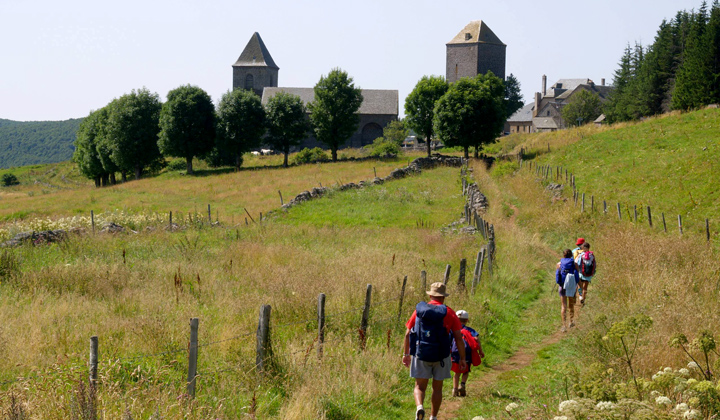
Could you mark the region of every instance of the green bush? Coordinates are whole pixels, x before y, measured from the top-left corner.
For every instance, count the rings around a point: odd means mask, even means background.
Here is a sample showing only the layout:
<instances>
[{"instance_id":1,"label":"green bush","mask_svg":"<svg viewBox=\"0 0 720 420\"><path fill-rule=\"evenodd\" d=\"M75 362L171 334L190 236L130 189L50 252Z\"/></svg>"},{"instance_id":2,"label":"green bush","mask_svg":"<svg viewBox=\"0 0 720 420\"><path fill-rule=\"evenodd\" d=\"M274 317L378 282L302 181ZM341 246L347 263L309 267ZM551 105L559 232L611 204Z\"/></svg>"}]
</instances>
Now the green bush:
<instances>
[{"instance_id":1,"label":"green bush","mask_svg":"<svg viewBox=\"0 0 720 420\"><path fill-rule=\"evenodd\" d=\"M9 186L18 185L19 183L18 179L17 178L14 174L10 173L7 173L2 175L2 185L5 186Z\"/></svg>"},{"instance_id":2,"label":"green bush","mask_svg":"<svg viewBox=\"0 0 720 420\"><path fill-rule=\"evenodd\" d=\"M364 146L371 150L370 155L375 157L386 158L397 157L401 152L400 146L395 142L391 140L388 140L383 137L379 137L374 140L372 145Z\"/></svg>"},{"instance_id":3,"label":"green bush","mask_svg":"<svg viewBox=\"0 0 720 420\"><path fill-rule=\"evenodd\" d=\"M447 153L460 152L464 152L464 148L461 146L455 146L453 147L443 147L435 150L436 153L441 153L439 154Z\"/></svg>"},{"instance_id":4,"label":"green bush","mask_svg":"<svg viewBox=\"0 0 720 420\"><path fill-rule=\"evenodd\" d=\"M170 171L178 171L185 170L186 168L186 160L181 158L177 158L172 160L167 164L167 169Z\"/></svg>"},{"instance_id":5,"label":"green bush","mask_svg":"<svg viewBox=\"0 0 720 420\"><path fill-rule=\"evenodd\" d=\"M513 174L518 168L518 163L511 161L501 161L495 163L492 170L492 175L500 177Z\"/></svg>"},{"instance_id":6,"label":"green bush","mask_svg":"<svg viewBox=\"0 0 720 420\"><path fill-rule=\"evenodd\" d=\"M293 164L301 164L321 162L326 162L330 160L329 156L325 151L318 147L312 149L304 148L293 157Z\"/></svg>"}]
</instances>

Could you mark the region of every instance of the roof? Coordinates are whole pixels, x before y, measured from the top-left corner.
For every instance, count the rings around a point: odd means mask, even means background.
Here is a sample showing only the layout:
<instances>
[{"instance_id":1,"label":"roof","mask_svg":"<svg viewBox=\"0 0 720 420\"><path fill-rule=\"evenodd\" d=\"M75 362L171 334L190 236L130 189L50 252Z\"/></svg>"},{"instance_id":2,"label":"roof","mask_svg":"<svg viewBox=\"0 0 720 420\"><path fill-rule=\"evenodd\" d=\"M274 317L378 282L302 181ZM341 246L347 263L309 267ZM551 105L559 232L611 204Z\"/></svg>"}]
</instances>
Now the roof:
<instances>
[{"instance_id":1,"label":"roof","mask_svg":"<svg viewBox=\"0 0 720 420\"><path fill-rule=\"evenodd\" d=\"M534 103L529 103L522 108L517 111L506 120L509 122L532 122L533 118L533 113Z\"/></svg>"},{"instance_id":2,"label":"roof","mask_svg":"<svg viewBox=\"0 0 720 420\"><path fill-rule=\"evenodd\" d=\"M557 122L551 117L537 117L533 119L533 124L536 129L559 129Z\"/></svg>"},{"instance_id":3,"label":"roof","mask_svg":"<svg viewBox=\"0 0 720 420\"><path fill-rule=\"evenodd\" d=\"M605 114L601 114L594 122L595 123L601 123L605 122L606 118Z\"/></svg>"},{"instance_id":4,"label":"roof","mask_svg":"<svg viewBox=\"0 0 720 420\"><path fill-rule=\"evenodd\" d=\"M456 44L482 43L506 46L482 20L478 20L471 22L450 41L447 45Z\"/></svg>"},{"instance_id":5,"label":"roof","mask_svg":"<svg viewBox=\"0 0 720 420\"><path fill-rule=\"evenodd\" d=\"M245 48L238 59L233 65L233 67L253 66L272 67L270 68L280 69L273 60L268 50L258 32L255 32L252 36Z\"/></svg>"},{"instance_id":6,"label":"roof","mask_svg":"<svg viewBox=\"0 0 720 420\"><path fill-rule=\"evenodd\" d=\"M363 97L363 101L358 112L359 114L376 115L398 115L398 106L399 102L397 90L382 90L362 89L361 93ZM280 92L284 92L298 96L306 105L314 100L314 88L273 87L267 87L263 90L262 101L263 105L267 104L268 100Z\"/></svg>"}]
</instances>

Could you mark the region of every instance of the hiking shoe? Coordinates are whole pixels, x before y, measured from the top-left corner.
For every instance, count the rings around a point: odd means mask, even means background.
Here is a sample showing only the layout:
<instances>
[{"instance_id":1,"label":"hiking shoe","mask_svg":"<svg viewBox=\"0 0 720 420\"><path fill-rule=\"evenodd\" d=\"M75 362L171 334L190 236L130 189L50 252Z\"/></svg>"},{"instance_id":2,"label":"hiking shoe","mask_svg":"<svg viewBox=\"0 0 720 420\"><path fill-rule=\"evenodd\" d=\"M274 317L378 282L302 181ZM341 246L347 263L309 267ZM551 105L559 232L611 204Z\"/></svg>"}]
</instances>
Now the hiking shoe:
<instances>
[{"instance_id":1,"label":"hiking shoe","mask_svg":"<svg viewBox=\"0 0 720 420\"><path fill-rule=\"evenodd\" d=\"M567 329L564 325L561 329L561 332L565 333L567 330Z\"/></svg>"},{"instance_id":2,"label":"hiking shoe","mask_svg":"<svg viewBox=\"0 0 720 420\"><path fill-rule=\"evenodd\" d=\"M572 321L569 326L571 328L575 327L575 325L574 321Z\"/></svg>"},{"instance_id":3,"label":"hiking shoe","mask_svg":"<svg viewBox=\"0 0 720 420\"><path fill-rule=\"evenodd\" d=\"M458 391L458 395L461 397L466 397L466 391L465 387L461 387Z\"/></svg>"},{"instance_id":4,"label":"hiking shoe","mask_svg":"<svg viewBox=\"0 0 720 420\"><path fill-rule=\"evenodd\" d=\"M424 420L425 418L425 411L423 408L419 408L416 412L416 420Z\"/></svg>"},{"instance_id":5,"label":"hiking shoe","mask_svg":"<svg viewBox=\"0 0 720 420\"><path fill-rule=\"evenodd\" d=\"M451 396L454 397L458 397L459 395L459 390L454 388L453 387Z\"/></svg>"}]
</instances>

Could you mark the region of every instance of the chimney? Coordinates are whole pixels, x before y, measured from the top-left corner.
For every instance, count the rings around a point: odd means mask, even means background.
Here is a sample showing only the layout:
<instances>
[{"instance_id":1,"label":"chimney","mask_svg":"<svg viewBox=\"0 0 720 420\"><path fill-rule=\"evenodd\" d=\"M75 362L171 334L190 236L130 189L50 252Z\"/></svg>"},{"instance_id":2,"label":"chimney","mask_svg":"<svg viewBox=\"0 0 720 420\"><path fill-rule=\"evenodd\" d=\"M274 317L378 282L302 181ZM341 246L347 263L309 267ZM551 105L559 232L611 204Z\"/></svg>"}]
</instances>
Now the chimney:
<instances>
[{"instance_id":1,"label":"chimney","mask_svg":"<svg viewBox=\"0 0 720 420\"><path fill-rule=\"evenodd\" d=\"M605 86L605 78L601 78L601 86Z\"/></svg>"},{"instance_id":2,"label":"chimney","mask_svg":"<svg viewBox=\"0 0 720 420\"><path fill-rule=\"evenodd\" d=\"M546 93L547 81L547 77L548 76L544 75L542 77L542 91L541 91L543 96L544 96L548 93Z\"/></svg>"},{"instance_id":3,"label":"chimney","mask_svg":"<svg viewBox=\"0 0 720 420\"><path fill-rule=\"evenodd\" d=\"M537 117L539 112L539 108L541 100L541 94L540 92L536 92L535 95L535 105L533 113L533 117Z\"/></svg>"}]
</instances>

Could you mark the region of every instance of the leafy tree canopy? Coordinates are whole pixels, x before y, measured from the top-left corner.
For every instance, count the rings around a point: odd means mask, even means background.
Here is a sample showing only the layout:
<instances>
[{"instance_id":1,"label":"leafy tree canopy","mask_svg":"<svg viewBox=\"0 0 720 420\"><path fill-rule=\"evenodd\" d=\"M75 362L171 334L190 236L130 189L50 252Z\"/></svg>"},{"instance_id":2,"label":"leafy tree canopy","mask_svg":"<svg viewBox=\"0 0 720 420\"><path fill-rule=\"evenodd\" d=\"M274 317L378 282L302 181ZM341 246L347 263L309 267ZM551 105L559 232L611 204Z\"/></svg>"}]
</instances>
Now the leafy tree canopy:
<instances>
[{"instance_id":1,"label":"leafy tree canopy","mask_svg":"<svg viewBox=\"0 0 720 420\"><path fill-rule=\"evenodd\" d=\"M505 93L506 119L513 115L513 114L524 106L520 83L516 77L511 73L504 82L505 89Z\"/></svg>"},{"instance_id":2,"label":"leafy tree canopy","mask_svg":"<svg viewBox=\"0 0 720 420\"><path fill-rule=\"evenodd\" d=\"M260 98L251 91L240 89L226 92L222 97L217 110L217 149L233 158L236 168L241 167L243 154L260 145L261 139L265 131L265 111L262 106Z\"/></svg>"},{"instance_id":3,"label":"leafy tree canopy","mask_svg":"<svg viewBox=\"0 0 720 420\"><path fill-rule=\"evenodd\" d=\"M167 102L163 104L160 113L160 129L158 145L163 155L186 158L187 173L192 175L192 159L197 156L202 158L213 149L215 141L215 110L210 96L198 86L184 85L170 91L167 96Z\"/></svg>"},{"instance_id":4,"label":"leafy tree canopy","mask_svg":"<svg viewBox=\"0 0 720 420\"><path fill-rule=\"evenodd\" d=\"M409 131L404 120L393 120L384 127L383 132L383 136L386 140L394 143L401 147L404 141L407 137L409 135Z\"/></svg>"},{"instance_id":5,"label":"leafy tree canopy","mask_svg":"<svg viewBox=\"0 0 720 420\"><path fill-rule=\"evenodd\" d=\"M107 173L100 158L97 146L102 138L106 124L107 118L107 112L106 108L102 108L92 112L81 123L78 129L75 144L75 151L73 156L73 160L78 166L79 170L85 177L95 180L96 186L99 186L103 175Z\"/></svg>"},{"instance_id":6,"label":"leafy tree canopy","mask_svg":"<svg viewBox=\"0 0 720 420\"><path fill-rule=\"evenodd\" d=\"M567 126L577 126L593 122L596 119L601 115L601 101L598 95L587 90L583 89L571 96L567 104L561 110L562 116Z\"/></svg>"},{"instance_id":7,"label":"leafy tree canopy","mask_svg":"<svg viewBox=\"0 0 720 420\"><path fill-rule=\"evenodd\" d=\"M268 100L266 107L268 134L268 142L274 148L283 152L284 156L283 166L288 167L288 156L291 147L299 145L302 140L306 137L309 127L306 118L306 109L300 97L296 95L281 92Z\"/></svg>"},{"instance_id":8,"label":"leafy tree canopy","mask_svg":"<svg viewBox=\"0 0 720 420\"><path fill-rule=\"evenodd\" d=\"M405 103L406 125L417 133L425 137L427 148L427 155L430 156L431 152L431 141L434 131L434 113L436 104L441 97L448 91L448 85L443 76L424 76L418 82L412 92L406 98Z\"/></svg>"},{"instance_id":9,"label":"leafy tree canopy","mask_svg":"<svg viewBox=\"0 0 720 420\"><path fill-rule=\"evenodd\" d=\"M343 69L335 68L327 76L323 76L314 88L315 100L307 105L310 112L310 118L315 136L319 141L327 145L331 150L332 160L337 162L337 150L357 129L359 122L359 117L357 113L362 103L363 99L360 88L355 87L353 80Z\"/></svg>"}]
</instances>

